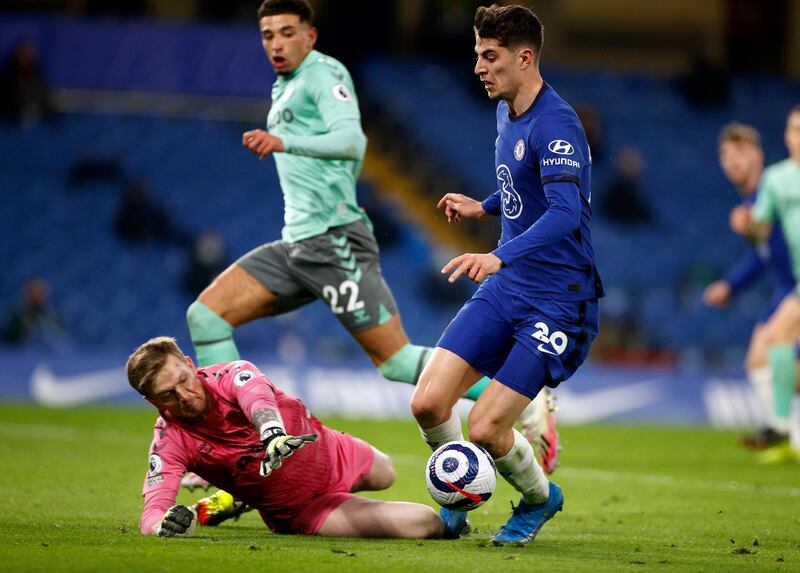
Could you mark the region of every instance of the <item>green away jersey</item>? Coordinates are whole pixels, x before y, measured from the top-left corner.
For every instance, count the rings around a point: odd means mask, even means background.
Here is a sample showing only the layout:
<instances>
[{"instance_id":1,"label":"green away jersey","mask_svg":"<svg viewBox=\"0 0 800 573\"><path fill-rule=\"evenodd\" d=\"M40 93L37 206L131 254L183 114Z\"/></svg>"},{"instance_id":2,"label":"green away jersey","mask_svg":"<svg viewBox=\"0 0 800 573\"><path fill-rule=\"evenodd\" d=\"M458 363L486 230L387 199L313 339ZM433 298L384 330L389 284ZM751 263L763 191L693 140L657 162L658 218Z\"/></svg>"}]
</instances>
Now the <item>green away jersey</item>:
<instances>
[{"instance_id":1,"label":"green away jersey","mask_svg":"<svg viewBox=\"0 0 800 573\"><path fill-rule=\"evenodd\" d=\"M777 220L780 224L787 244L789 248L795 278L800 280L800 165L788 158L771 166L764 171L753 212L753 217L759 222L773 223Z\"/></svg>"},{"instance_id":2,"label":"green away jersey","mask_svg":"<svg viewBox=\"0 0 800 573\"><path fill-rule=\"evenodd\" d=\"M360 126L360 114L352 80L346 68L339 61L312 50L292 74L278 77L272 87L272 105L267 118L267 130L283 140L285 152L274 155L285 203L283 239L291 243L323 233L329 228L362 220L371 227L367 216L357 204L355 187L361 168L366 147L366 139Z\"/></svg>"}]
</instances>

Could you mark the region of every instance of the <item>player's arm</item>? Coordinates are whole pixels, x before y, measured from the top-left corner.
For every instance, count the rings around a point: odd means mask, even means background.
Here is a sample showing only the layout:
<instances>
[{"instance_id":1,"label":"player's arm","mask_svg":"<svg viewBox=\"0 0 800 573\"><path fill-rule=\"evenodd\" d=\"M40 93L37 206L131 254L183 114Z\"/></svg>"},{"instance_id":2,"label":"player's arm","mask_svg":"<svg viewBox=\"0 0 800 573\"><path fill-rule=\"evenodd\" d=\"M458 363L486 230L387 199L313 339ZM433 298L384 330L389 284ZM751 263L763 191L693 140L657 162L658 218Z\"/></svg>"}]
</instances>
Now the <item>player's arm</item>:
<instances>
[{"instance_id":1,"label":"player's arm","mask_svg":"<svg viewBox=\"0 0 800 573\"><path fill-rule=\"evenodd\" d=\"M268 156L271 152L283 152L285 149L283 142L280 138L262 129L255 129L243 133L242 138L242 145L261 160Z\"/></svg>"},{"instance_id":2,"label":"player's arm","mask_svg":"<svg viewBox=\"0 0 800 573\"><path fill-rule=\"evenodd\" d=\"M754 247L742 258L724 278L713 282L706 287L703 293L703 301L710 306L721 308L725 306L740 292L752 284L767 268Z\"/></svg>"},{"instance_id":3,"label":"player's arm","mask_svg":"<svg viewBox=\"0 0 800 573\"><path fill-rule=\"evenodd\" d=\"M285 152L297 155L332 160L349 160L356 161L361 159L366 151L367 139L361 127L360 120L345 119L332 124L328 132L320 135L306 136L292 134L284 136L283 141Z\"/></svg>"},{"instance_id":4,"label":"player's arm","mask_svg":"<svg viewBox=\"0 0 800 573\"><path fill-rule=\"evenodd\" d=\"M492 251L506 266L511 265L516 260L526 256L538 249L561 240L580 227L581 207L580 189L577 184L571 181L552 181L544 185L544 190L549 206L539 219L521 234Z\"/></svg>"},{"instance_id":5,"label":"player's arm","mask_svg":"<svg viewBox=\"0 0 800 573\"><path fill-rule=\"evenodd\" d=\"M316 441L318 436L314 434L295 436L287 434L277 403L274 388L268 378L259 371L253 364L242 361L239 371L233 375L230 390L241 409L257 430L265 450L260 470L261 476L267 476L282 465L282 461L307 444Z\"/></svg>"},{"instance_id":6,"label":"player's arm","mask_svg":"<svg viewBox=\"0 0 800 573\"><path fill-rule=\"evenodd\" d=\"M463 194L449 193L443 196L437 204L437 208L443 210L447 216L448 222L455 223L459 222L463 219L487 219L494 215L499 214L499 206L496 213L487 211L485 203L500 193L499 191L482 203Z\"/></svg>"},{"instance_id":7,"label":"player's arm","mask_svg":"<svg viewBox=\"0 0 800 573\"><path fill-rule=\"evenodd\" d=\"M163 436L169 432L157 427L149 457L149 470L146 475L143 489L144 505L140 520L140 532L145 535L156 535L164 537L188 537L192 535L197 522L197 516L193 508L175 504L181 477L186 471L187 463L179 445L172 441L170 436Z\"/></svg>"},{"instance_id":8,"label":"player's arm","mask_svg":"<svg viewBox=\"0 0 800 573\"><path fill-rule=\"evenodd\" d=\"M522 257L537 249L560 240L579 227L581 212L579 188L575 183L564 181L545 183L544 191L550 205L543 215L530 227L525 231L488 254L465 254L451 260L442 270L443 275L454 270L448 279L451 283L464 275L476 284Z\"/></svg>"},{"instance_id":9,"label":"player's arm","mask_svg":"<svg viewBox=\"0 0 800 573\"><path fill-rule=\"evenodd\" d=\"M731 291L731 296L734 296L751 285L760 276L766 271L767 267L755 249L750 249L748 253L737 263L724 279L729 284Z\"/></svg>"},{"instance_id":10,"label":"player's arm","mask_svg":"<svg viewBox=\"0 0 800 573\"><path fill-rule=\"evenodd\" d=\"M748 241L753 244L759 244L767 240L771 232L771 223L765 220L754 217L754 208L744 205L739 205L731 211L729 223L733 231L741 235ZM766 215L765 212L762 216Z\"/></svg>"},{"instance_id":11,"label":"player's arm","mask_svg":"<svg viewBox=\"0 0 800 573\"><path fill-rule=\"evenodd\" d=\"M328 63L319 63L307 71L314 76L309 81L309 94L315 103L326 130L323 134L306 136L294 134L283 136L285 152L297 155L332 160L351 160L356 161L362 159L366 150L367 140L361 126L361 118L357 100L349 73L342 67Z\"/></svg>"},{"instance_id":12,"label":"player's arm","mask_svg":"<svg viewBox=\"0 0 800 573\"><path fill-rule=\"evenodd\" d=\"M358 160L362 158L366 149L367 140L361 128L360 120L344 119L331 126L329 131L323 134L310 136L292 135L286 135L281 138L260 129L245 132L242 137L242 145L261 160L270 154L284 152L296 155L335 160Z\"/></svg>"},{"instance_id":13,"label":"player's arm","mask_svg":"<svg viewBox=\"0 0 800 573\"><path fill-rule=\"evenodd\" d=\"M752 207L740 204L731 211L729 223L732 229L752 243L757 244L767 241L772 229L772 224L778 213L777 201L771 180L773 175L769 167L764 173L756 196L756 200Z\"/></svg>"}]
</instances>

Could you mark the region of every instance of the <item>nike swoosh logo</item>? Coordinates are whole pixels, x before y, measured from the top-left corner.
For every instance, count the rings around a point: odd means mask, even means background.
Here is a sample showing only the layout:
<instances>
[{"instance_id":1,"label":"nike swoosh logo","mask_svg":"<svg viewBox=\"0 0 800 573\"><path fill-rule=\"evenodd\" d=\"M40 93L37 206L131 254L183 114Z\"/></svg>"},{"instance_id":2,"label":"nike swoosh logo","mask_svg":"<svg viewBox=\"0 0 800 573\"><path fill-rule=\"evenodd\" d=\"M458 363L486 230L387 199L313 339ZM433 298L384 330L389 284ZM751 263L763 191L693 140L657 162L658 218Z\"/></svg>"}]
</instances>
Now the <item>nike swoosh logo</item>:
<instances>
[{"instance_id":1,"label":"nike swoosh logo","mask_svg":"<svg viewBox=\"0 0 800 573\"><path fill-rule=\"evenodd\" d=\"M549 350L545 349L543 343L542 343L538 345L537 349L540 351L554 356L558 356L558 354Z\"/></svg>"},{"instance_id":2,"label":"nike swoosh logo","mask_svg":"<svg viewBox=\"0 0 800 573\"><path fill-rule=\"evenodd\" d=\"M134 391L128 384L124 368L114 368L90 373L64 377L58 377L46 366L39 363L31 374L30 385L31 394L36 402L48 406L61 407L70 406L93 402Z\"/></svg>"},{"instance_id":3,"label":"nike swoosh logo","mask_svg":"<svg viewBox=\"0 0 800 573\"><path fill-rule=\"evenodd\" d=\"M660 402L664 398L665 386L661 379L656 378L649 380L587 392L577 393L570 391L567 385L559 386L557 391L559 407L558 417L561 422L580 424L597 421L637 410Z\"/></svg>"}]
</instances>

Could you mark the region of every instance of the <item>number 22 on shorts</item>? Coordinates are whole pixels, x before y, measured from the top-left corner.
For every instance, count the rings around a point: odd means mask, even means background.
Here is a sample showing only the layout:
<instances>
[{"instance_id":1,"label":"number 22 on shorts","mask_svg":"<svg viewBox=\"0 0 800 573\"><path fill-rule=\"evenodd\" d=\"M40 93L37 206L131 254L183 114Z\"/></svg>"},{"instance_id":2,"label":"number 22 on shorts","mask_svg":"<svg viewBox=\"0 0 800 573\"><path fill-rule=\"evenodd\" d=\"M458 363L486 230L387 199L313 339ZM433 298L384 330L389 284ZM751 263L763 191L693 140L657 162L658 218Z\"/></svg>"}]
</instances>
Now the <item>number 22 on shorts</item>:
<instances>
[{"instance_id":1,"label":"number 22 on shorts","mask_svg":"<svg viewBox=\"0 0 800 573\"><path fill-rule=\"evenodd\" d=\"M352 280L346 280L339 284L338 289L331 285L325 285L322 290L323 297L329 304L331 309L334 314L341 314L345 312L354 312L364 308L365 302L358 300L359 290L359 284ZM340 294L342 298L347 297L347 303L346 308L338 304Z\"/></svg>"}]
</instances>

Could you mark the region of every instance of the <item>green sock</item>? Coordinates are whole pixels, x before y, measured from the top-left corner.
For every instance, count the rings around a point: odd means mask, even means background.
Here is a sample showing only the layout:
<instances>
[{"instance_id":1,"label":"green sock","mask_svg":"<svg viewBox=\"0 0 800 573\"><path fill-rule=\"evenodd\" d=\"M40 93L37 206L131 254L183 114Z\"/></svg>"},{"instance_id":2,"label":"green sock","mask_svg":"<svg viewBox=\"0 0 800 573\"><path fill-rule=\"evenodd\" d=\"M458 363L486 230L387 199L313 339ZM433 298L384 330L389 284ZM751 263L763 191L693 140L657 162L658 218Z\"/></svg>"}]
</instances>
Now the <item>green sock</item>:
<instances>
[{"instance_id":1,"label":"green sock","mask_svg":"<svg viewBox=\"0 0 800 573\"><path fill-rule=\"evenodd\" d=\"M481 394L484 390L491 380L486 377L484 377L479 380L464 393L463 398L474 401L476 401Z\"/></svg>"},{"instance_id":2,"label":"green sock","mask_svg":"<svg viewBox=\"0 0 800 573\"><path fill-rule=\"evenodd\" d=\"M776 345L769 348L769 362L773 372L773 413L777 419L788 424L791 410L791 405L795 392L797 372L795 348L790 345Z\"/></svg>"},{"instance_id":3,"label":"green sock","mask_svg":"<svg viewBox=\"0 0 800 573\"><path fill-rule=\"evenodd\" d=\"M378 369L382 376L388 380L393 381L416 385L421 373L431 356L433 349L429 347L407 344L379 366Z\"/></svg>"},{"instance_id":4,"label":"green sock","mask_svg":"<svg viewBox=\"0 0 800 573\"><path fill-rule=\"evenodd\" d=\"M383 377L389 380L415 385L424 367L432 355L433 348L407 344L377 368ZM475 401L489 383L489 379L484 377L475 383L462 397Z\"/></svg>"},{"instance_id":5,"label":"green sock","mask_svg":"<svg viewBox=\"0 0 800 573\"><path fill-rule=\"evenodd\" d=\"M238 360L240 356L233 340L233 327L226 321L201 302L196 301L187 308L187 320L199 367L223 362Z\"/></svg>"}]
</instances>

